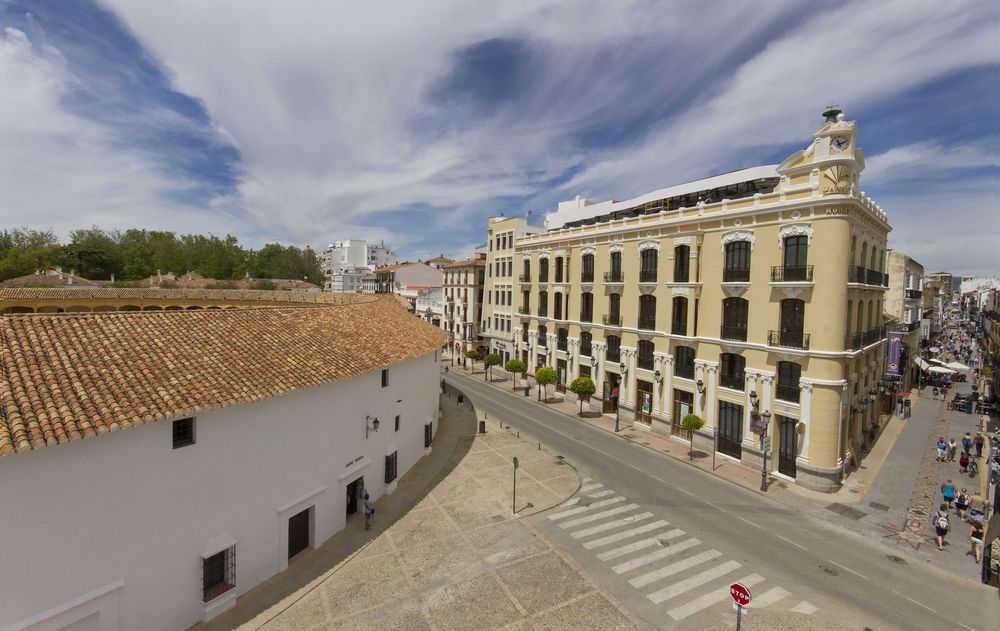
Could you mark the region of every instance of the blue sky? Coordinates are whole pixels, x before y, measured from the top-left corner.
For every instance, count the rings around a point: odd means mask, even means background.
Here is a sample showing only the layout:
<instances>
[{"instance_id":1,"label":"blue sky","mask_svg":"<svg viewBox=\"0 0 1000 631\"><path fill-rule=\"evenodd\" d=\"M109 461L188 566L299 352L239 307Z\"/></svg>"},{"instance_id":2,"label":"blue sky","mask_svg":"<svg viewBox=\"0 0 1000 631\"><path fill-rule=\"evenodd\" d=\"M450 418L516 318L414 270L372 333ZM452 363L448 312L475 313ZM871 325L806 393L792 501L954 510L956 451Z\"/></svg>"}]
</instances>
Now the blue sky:
<instances>
[{"instance_id":1,"label":"blue sky","mask_svg":"<svg viewBox=\"0 0 1000 631\"><path fill-rule=\"evenodd\" d=\"M757 164L775 163L808 144L825 105L837 102L858 124L868 166L861 185L891 216L890 244L932 268L966 275L999 273L1000 223L995 220L1000 176L1000 47L995 38L1000 10L994 2L691 2L552 0L396 3L188 1L152 3L141 0L48 2L0 1L0 223L53 229L64 235L77 226L140 227L235 235L251 247L272 241L317 247L341 237L383 240L403 256L466 255L483 240L486 216L534 211L536 217L579 194L593 199L628 198L663 186Z\"/></svg>"}]
</instances>

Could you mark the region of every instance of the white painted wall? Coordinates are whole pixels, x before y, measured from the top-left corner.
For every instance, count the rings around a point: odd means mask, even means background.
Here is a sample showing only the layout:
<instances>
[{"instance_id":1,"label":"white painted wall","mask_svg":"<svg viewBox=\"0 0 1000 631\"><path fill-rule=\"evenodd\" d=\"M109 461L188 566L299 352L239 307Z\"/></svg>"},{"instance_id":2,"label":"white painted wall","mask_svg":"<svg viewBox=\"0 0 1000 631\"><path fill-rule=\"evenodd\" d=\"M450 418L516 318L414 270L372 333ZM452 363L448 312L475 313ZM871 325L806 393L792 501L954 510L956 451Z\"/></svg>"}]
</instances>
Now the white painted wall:
<instances>
[{"instance_id":1,"label":"white painted wall","mask_svg":"<svg viewBox=\"0 0 1000 631\"><path fill-rule=\"evenodd\" d=\"M171 422L159 422L80 441L7 456L0 463L0 628L55 629L64 628L170 630L185 629L203 617L200 552L210 539L225 531L236 539L236 588L220 598L232 598L287 567L287 517L314 505L314 546L345 526L346 485L361 474L373 499L384 494L384 456L397 448L399 477L424 455L424 424L433 418L436 433L439 381L437 352L390 367L389 387L381 388L381 371L251 404L205 412L196 421L196 445L173 450ZM379 417L380 429L365 440L365 414ZM394 432L394 415L402 415L400 432Z\"/></svg>"}]
</instances>

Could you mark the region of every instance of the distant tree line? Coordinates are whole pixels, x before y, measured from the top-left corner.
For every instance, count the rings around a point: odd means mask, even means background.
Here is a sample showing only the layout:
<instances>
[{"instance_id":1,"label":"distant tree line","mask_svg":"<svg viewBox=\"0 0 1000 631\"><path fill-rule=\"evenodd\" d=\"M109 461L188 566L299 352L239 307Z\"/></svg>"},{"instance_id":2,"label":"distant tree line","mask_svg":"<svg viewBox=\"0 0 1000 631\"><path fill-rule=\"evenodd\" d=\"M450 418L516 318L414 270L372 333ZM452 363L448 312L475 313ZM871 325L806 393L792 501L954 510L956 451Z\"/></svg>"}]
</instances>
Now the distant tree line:
<instances>
[{"instance_id":1,"label":"distant tree line","mask_svg":"<svg viewBox=\"0 0 1000 631\"><path fill-rule=\"evenodd\" d=\"M174 232L133 229L107 231L97 227L71 231L69 243L60 243L54 232L20 228L0 231L0 281L56 267L92 280L111 280L112 276L124 286L157 273L181 275L189 271L222 281L237 280L247 276L259 279L304 279L321 286L323 277L316 253L311 250L271 243L258 250L243 248L232 234L222 238L212 235L178 235Z\"/></svg>"}]
</instances>

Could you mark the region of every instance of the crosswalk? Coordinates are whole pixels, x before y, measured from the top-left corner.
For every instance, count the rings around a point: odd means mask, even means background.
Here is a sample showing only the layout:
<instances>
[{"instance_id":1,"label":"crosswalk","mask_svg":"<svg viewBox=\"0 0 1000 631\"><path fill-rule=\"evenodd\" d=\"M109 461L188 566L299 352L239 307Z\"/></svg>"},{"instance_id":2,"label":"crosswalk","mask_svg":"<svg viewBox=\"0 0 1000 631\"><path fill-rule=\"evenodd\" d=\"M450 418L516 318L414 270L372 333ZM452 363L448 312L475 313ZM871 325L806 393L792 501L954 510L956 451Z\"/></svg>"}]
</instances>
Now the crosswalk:
<instances>
[{"instance_id":1,"label":"crosswalk","mask_svg":"<svg viewBox=\"0 0 1000 631\"><path fill-rule=\"evenodd\" d=\"M623 577L631 587L641 591L653 605L663 605L671 618L680 621L713 607L730 603L729 585L737 580L749 588L767 581L760 574L741 572L742 564L674 526L595 480L585 478L579 494L547 516L548 520L590 552L612 572ZM767 585L767 589L754 596L749 609L761 610L772 606L787 607L789 611L808 615L817 611L817 607L804 600L796 602L790 591L780 586Z\"/></svg>"}]
</instances>

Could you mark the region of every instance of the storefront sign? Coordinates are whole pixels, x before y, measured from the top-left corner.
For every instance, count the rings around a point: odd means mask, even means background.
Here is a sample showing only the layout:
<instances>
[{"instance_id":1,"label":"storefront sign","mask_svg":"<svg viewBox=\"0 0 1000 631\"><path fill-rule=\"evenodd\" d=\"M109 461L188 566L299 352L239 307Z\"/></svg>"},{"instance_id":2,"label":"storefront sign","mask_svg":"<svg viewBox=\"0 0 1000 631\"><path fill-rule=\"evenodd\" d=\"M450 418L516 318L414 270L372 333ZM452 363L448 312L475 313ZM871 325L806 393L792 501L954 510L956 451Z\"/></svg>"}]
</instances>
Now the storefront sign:
<instances>
[{"instance_id":1,"label":"storefront sign","mask_svg":"<svg viewBox=\"0 0 1000 631\"><path fill-rule=\"evenodd\" d=\"M886 356L885 374L889 376L898 377L901 373L900 369L901 365L903 344L902 333L894 331L888 333Z\"/></svg>"},{"instance_id":2,"label":"storefront sign","mask_svg":"<svg viewBox=\"0 0 1000 631\"><path fill-rule=\"evenodd\" d=\"M651 414L651 393L647 392L642 392L642 404L641 408L643 414Z\"/></svg>"}]
</instances>

